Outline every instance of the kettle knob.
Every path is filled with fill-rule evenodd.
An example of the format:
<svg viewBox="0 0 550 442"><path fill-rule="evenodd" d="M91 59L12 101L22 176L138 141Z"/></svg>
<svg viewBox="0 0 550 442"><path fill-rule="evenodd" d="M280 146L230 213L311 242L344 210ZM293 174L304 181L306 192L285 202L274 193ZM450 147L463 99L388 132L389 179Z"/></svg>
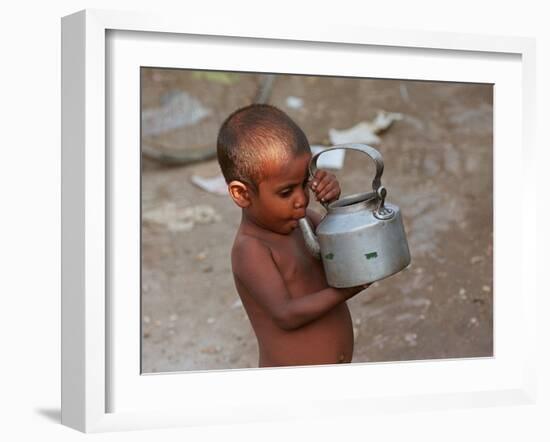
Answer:
<svg viewBox="0 0 550 442"><path fill-rule="evenodd" d="M384 204L387 192L384 186L380 186L377 191L377 194L379 198L379 203L374 215L377 219L384 220L390 219L394 214L394 210L388 207L385 207Z"/></svg>

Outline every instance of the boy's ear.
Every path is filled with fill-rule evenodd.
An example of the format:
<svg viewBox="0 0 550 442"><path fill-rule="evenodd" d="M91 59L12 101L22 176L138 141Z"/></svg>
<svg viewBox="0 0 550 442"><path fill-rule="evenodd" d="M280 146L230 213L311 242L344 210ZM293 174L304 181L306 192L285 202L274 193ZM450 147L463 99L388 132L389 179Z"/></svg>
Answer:
<svg viewBox="0 0 550 442"><path fill-rule="evenodd" d="M251 202L250 197L250 193L247 185L243 182L236 180L232 180L228 185L228 190L230 195L233 200L239 207L243 208L247 208Z"/></svg>

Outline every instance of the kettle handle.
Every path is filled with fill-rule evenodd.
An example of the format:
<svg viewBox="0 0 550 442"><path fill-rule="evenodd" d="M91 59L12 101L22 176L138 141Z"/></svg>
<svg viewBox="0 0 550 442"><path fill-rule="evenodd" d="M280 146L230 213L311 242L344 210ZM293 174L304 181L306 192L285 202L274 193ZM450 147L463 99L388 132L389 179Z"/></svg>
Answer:
<svg viewBox="0 0 550 442"><path fill-rule="evenodd" d="M357 150L366 154L375 162L376 168L376 172L375 177L372 182L372 187L374 192L378 193L378 191L381 186L381 177L383 172L384 166L382 155L374 148L365 144L354 143L350 144L346 144L336 145L319 152L313 156L309 164L309 174L313 177L318 169L317 164L318 157L323 154L332 150L341 149Z"/></svg>

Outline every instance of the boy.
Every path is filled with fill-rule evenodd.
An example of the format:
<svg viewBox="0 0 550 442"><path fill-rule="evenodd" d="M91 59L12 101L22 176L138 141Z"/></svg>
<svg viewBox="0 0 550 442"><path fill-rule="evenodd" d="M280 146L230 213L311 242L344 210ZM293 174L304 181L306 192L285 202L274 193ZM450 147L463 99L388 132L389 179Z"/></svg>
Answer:
<svg viewBox="0 0 550 442"><path fill-rule="evenodd" d="M271 105L251 105L236 111L229 116L220 128L217 145L218 160L232 199L242 210L241 223L235 238L231 256L235 284L259 343L259 367L320 364L351 362L354 342L351 316L345 301L363 290L366 286L342 289L331 288L327 284L322 263L311 255L306 248L297 220L306 215L315 228L322 217L313 211L306 209L309 201L308 186L314 191L317 199L323 202L332 202L340 196L340 187L334 176L324 171L318 171L312 182L308 183L308 165L311 158L311 151L305 134L286 114Z"/></svg>

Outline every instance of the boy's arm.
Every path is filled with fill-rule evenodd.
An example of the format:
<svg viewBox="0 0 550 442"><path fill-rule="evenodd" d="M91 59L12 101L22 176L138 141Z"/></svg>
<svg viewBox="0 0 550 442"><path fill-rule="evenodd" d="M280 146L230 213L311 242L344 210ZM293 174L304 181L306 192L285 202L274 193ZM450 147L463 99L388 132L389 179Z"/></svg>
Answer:
<svg viewBox="0 0 550 442"><path fill-rule="evenodd" d="M307 295L299 298L292 299L273 259L270 249L259 241L252 238L245 238L238 246L233 249L233 273L240 283L245 286L248 292L269 314L277 325L283 329L288 330L299 328L320 317L336 306L363 290L367 286L362 286L342 289L328 288Z"/></svg>

